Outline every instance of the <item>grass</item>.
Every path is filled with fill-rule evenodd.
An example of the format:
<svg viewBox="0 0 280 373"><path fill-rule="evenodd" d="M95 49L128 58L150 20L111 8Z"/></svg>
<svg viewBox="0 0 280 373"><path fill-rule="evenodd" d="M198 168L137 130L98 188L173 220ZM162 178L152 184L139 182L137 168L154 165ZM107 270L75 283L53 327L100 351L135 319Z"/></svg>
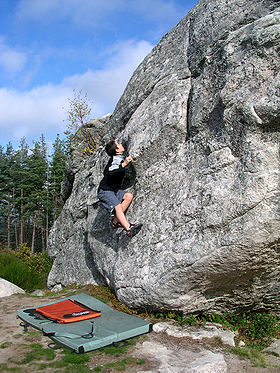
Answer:
<svg viewBox="0 0 280 373"><path fill-rule="evenodd" d="M181 326L188 325L204 325L208 322L213 323L218 323L238 333L237 342L243 340L247 346L249 346L253 348L262 349L268 346L272 342L274 338L280 338L280 324L279 319L272 312L255 312L239 314L231 314L227 313L219 314L213 313L209 314L195 315L191 314L186 316L183 316L177 313L167 312L169 313L159 313L155 314L156 318L172 319L178 322Z"/></svg>
<svg viewBox="0 0 280 373"><path fill-rule="evenodd" d="M59 369L65 368L64 372L75 372L86 373L92 371L86 363L89 363L94 355L94 352L89 353L85 354L77 354L63 348L63 355L60 360L52 362L48 364L44 363L43 364L39 364L39 368L43 370L49 367ZM102 370L109 368L113 368L117 370L125 370L127 365L139 365L144 363L144 360L132 357L127 357L119 361L116 361L105 364L94 368L94 371L98 372L102 372ZM114 357L119 356L127 351L124 349L120 350L119 353L116 353L116 347L112 350L106 348L102 351L98 351L101 355L103 351L103 353L113 355Z"/></svg>
<svg viewBox="0 0 280 373"><path fill-rule="evenodd" d="M40 344L37 343L23 346L30 349L22 360L18 361L11 360L9 361L17 365L24 365L29 364L37 366L39 370L44 370L48 368L52 368L56 371L61 371L73 373L87 373L92 371L88 365L96 355L96 350L86 354L77 354L65 348L55 351L49 348L45 348ZM112 368L118 371L125 370L127 365L139 365L145 363L145 360L129 356L120 360L107 363L94 368L94 371L101 372L105 369ZM103 353L114 357L119 357L127 352L127 349L137 342L131 340L130 343L126 346L117 347L111 346L106 347L102 350L97 351L98 355ZM15 367L9 368L6 364L2 364L0 367L4 371L20 371Z"/></svg>
<svg viewBox="0 0 280 373"><path fill-rule="evenodd" d="M280 323L278 318L270 312L255 312L239 314L227 314L229 313L218 314L214 313L201 315L191 315L183 316L177 313L169 312L167 313L159 313L154 316L158 318L172 319L177 321L181 326L188 325L204 325L208 322L221 324L221 326L231 329L237 333L236 344L241 340L245 342L245 346L231 348L231 352L240 356L241 358L250 360L254 367L266 367L271 366L266 359L267 354L262 351L265 347L269 346L275 338L280 338ZM219 341L216 337L216 342L219 346Z"/></svg>
<svg viewBox="0 0 280 373"><path fill-rule="evenodd" d="M13 368L8 367L7 364L0 364L0 371L3 372L13 372L17 373L18 372L22 372L21 368L15 367L11 367Z"/></svg>
<svg viewBox="0 0 280 373"><path fill-rule="evenodd" d="M12 342L5 342L1 344L0 347L2 349L8 348L11 344L12 346Z"/></svg>
<svg viewBox="0 0 280 373"><path fill-rule="evenodd" d="M25 351L25 355L17 361L10 358L9 361L10 365L4 364L0 365L0 371L20 371L19 366L25 369L32 370L31 366L35 366L39 370L51 369L55 372L84 373L92 372L96 361L98 361L102 355L107 355L108 357L105 361L109 362L105 364L95 368L101 372L107 369L114 369L114 371L125 370L127 366L139 365L145 362L143 359L139 359L132 356L126 356L128 353L130 348L135 345L139 338L143 338L143 336L133 338L124 343L120 343L118 347L112 345L104 347L103 349L97 350L82 354L78 354L65 348L54 349L46 348L41 343L34 343L21 345ZM9 346L5 341L2 345L4 349ZM33 335L33 332L27 332L28 336ZM39 332L35 331L36 335Z"/></svg>
<svg viewBox="0 0 280 373"><path fill-rule="evenodd" d="M17 339L21 338L23 334L17 334L13 335L13 338Z"/></svg>
<svg viewBox="0 0 280 373"><path fill-rule="evenodd" d="M87 362L89 362L90 358L88 354L78 354L74 353L69 350L65 349L63 349L64 356L62 358L62 362L66 363L67 364L81 364Z"/></svg>
<svg viewBox="0 0 280 373"><path fill-rule="evenodd" d="M103 349L93 351L94 354L102 354L111 355L116 357L120 357L123 354L127 353L128 349L129 349L136 344L137 340L141 337L135 337L120 343L117 346L111 345L101 348Z"/></svg>
<svg viewBox="0 0 280 373"><path fill-rule="evenodd" d="M31 347L31 351L27 352L27 353L23 360L16 362L16 363L21 365L24 364L29 364L30 362L43 360L47 360L49 361L54 359L56 355L55 356L55 352L52 349L48 348L44 348L41 344L37 343L34 343L30 345L24 345L28 348Z"/></svg>
<svg viewBox="0 0 280 373"><path fill-rule="evenodd" d="M258 348L250 347L235 347L231 349L233 353L238 355L243 359L248 359L252 362L254 367L268 367L269 365L266 360L265 356Z"/></svg>
<svg viewBox="0 0 280 373"><path fill-rule="evenodd" d="M29 268L27 264L23 263L20 259L17 258L12 254L4 252L0 254L0 277L20 287L27 291L31 291L37 288L42 286L42 281L38 273L33 269Z"/></svg>
<svg viewBox="0 0 280 373"><path fill-rule="evenodd" d="M0 253L0 277L18 286L28 292L38 289L46 288L47 277L51 267L51 262L46 253L40 253L32 254L30 249L23 245L19 250L2 250Z"/></svg>
<svg viewBox="0 0 280 373"><path fill-rule="evenodd" d="M266 351L267 356L268 355L271 355L276 357L280 357L280 354L274 351Z"/></svg>
<svg viewBox="0 0 280 373"><path fill-rule="evenodd" d="M91 360L89 354L76 354L69 350L65 349L60 349L60 354L61 356L57 356L57 352L52 349L48 348L44 348L40 343L34 343L29 345L24 345L23 347L28 349L28 351L23 359L19 361L9 360L13 363L17 365L27 365L25 364L37 365L40 369L44 369L48 367L59 368L63 368L71 366L72 371L76 371L83 372L83 365ZM37 363L41 361L48 361L43 363ZM58 357L60 360L53 361Z"/></svg>

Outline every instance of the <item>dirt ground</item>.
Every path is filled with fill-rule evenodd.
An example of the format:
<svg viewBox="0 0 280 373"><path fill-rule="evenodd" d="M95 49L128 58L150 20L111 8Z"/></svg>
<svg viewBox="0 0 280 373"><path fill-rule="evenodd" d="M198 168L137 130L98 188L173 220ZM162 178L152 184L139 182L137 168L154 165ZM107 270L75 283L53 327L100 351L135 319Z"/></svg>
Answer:
<svg viewBox="0 0 280 373"><path fill-rule="evenodd" d="M177 338L168 336L164 333L157 333L153 332L135 339L126 347L110 348L79 355L68 351L66 355L67 350L60 348L54 350L49 347L55 347L51 340L40 332L30 327L26 333L20 325L21 320L17 319L16 311L22 308L38 306L55 300L64 298L68 294L54 294L46 297L33 297L25 295L14 295L0 299L1 320L0 327L0 372L10 371L17 372L38 372L44 370L44 372L100 372L104 373L122 371L131 373L148 372L156 372L163 373L172 372L177 373L190 371L173 366L165 370L160 363L161 356L154 356L150 353L146 355L139 354L140 348L147 341L153 344L162 346L165 350L176 351L179 357L190 352L209 350L215 353L221 352L227 364L227 373L279 373L280 369L275 367L253 367L249 360L243 360L238 356L231 353L229 348L210 340L197 342L189 338ZM280 365L280 358L270 357L272 365Z"/></svg>

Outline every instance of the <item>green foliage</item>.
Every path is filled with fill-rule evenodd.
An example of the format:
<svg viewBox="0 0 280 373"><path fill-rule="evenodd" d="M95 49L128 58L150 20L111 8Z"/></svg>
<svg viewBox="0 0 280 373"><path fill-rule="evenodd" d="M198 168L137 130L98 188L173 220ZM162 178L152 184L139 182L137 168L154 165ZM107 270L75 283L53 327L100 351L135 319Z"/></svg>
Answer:
<svg viewBox="0 0 280 373"><path fill-rule="evenodd" d="M181 326L188 325L192 326L197 324L199 323L197 318L195 315L191 314L184 316L182 314L174 312L166 312L168 313L163 312L159 312L155 314L156 319L157 318L172 319L178 322Z"/></svg>
<svg viewBox="0 0 280 373"><path fill-rule="evenodd" d="M13 252L15 256L25 263L27 264L30 269L34 269L38 272L42 274L46 274L47 275L51 269L52 263L51 259L50 258L46 252L42 253L38 252L39 253L32 254L31 249L25 244L21 244L17 250Z"/></svg>
<svg viewBox="0 0 280 373"><path fill-rule="evenodd" d="M20 147L15 151L11 143L8 144L6 151L0 146L0 244L9 248L17 248L19 244L27 241L33 252L45 250L48 233L50 227L58 216L64 203L60 197L60 185L64 177L66 157L65 141L61 140L58 135L53 147L54 149L51 160L49 162L48 149L43 134L39 140L34 142L33 148L29 148L24 138L21 140Z"/></svg>
<svg viewBox="0 0 280 373"><path fill-rule="evenodd" d="M40 277L35 270L30 270L28 266L24 263L10 254L6 253L0 253L0 277L5 279L18 286L24 289L24 290L31 291L37 288L37 283L39 287L42 286Z"/></svg>
<svg viewBox="0 0 280 373"><path fill-rule="evenodd" d="M62 356L59 357L59 360L54 361L49 363L43 363L39 364L39 366L40 370L44 370L48 368L61 369L65 372L75 372L79 373L88 372L92 371L84 364L90 361L90 355L88 354L77 354L71 351L64 348L62 350ZM57 357L54 351L52 350L55 355L55 357Z"/></svg>
<svg viewBox="0 0 280 373"><path fill-rule="evenodd" d="M173 312L174 313L169 312L167 313L156 313L155 318L164 318L176 320L181 326L188 325L202 325L207 322L214 323L218 323L233 330L238 332L238 338L243 340L248 346L253 347L263 348L269 345L274 338L280 338L280 323L278 318L270 312L257 312L243 313L242 315L225 313L221 314L214 313L198 315L190 314L186 316Z"/></svg>
<svg viewBox="0 0 280 373"><path fill-rule="evenodd" d="M101 351L106 354L108 355L112 355L113 356L118 357L127 352L127 351L131 346L135 345L138 339L138 337L136 337L131 339L130 339L122 343L120 343L116 345L110 345L103 347ZM93 352L99 354L100 354L100 351L97 350Z"/></svg>
<svg viewBox="0 0 280 373"><path fill-rule="evenodd" d="M90 358L88 354L77 354L72 352L72 351L65 349L63 349L63 353L64 355L61 360L65 363L70 364L82 364L90 361Z"/></svg>
<svg viewBox="0 0 280 373"><path fill-rule="evenodd" d="M80 151L80 155L92 155L96 149L97 145L97 139L92 136L90 131L86 124L89 120L89 116L91 112L90 103L87 94L83 94L81 89L77 92L75 89L73 90L74 96L73 98L68 98L69 106L68 110L66 111L67 115L67 119L66 119L68 131L65 132L68 138L69 148L75 143Z"/></svg>
<svg viewBox="0 0 280 373"><path fill-rule="evenodd" d="M11 372L18 373L16 372L22 373L22 370L21 369L16 367L10 368L6 365L8 364L0 364L0 371L3 372Z"/></svg>
<svg viewBox="0 0 280 373"><path fill-rule="evenodd" d="M26 257L22 255L17 256L19 253L12 251L2 251L0 254L0 277L5 279L27 291L30 292L36 289L41 289L46 287L46 282L48 273L50 269L50 260L45 253L43 254L40 253L31 255ZM39 261L41 257L42 261Z"/></svg>
<svg viewBox="0 0 280 373"><path fill-rule="evenodd" d="M1 344L0 347L2 349L8 348L12 343L10 342L5 342Z"/></svg>
<svg viewBox="0 0 280 373"><path fill-rule="evenodd" d="M53 145L53 152L52 159L50 163L49 174L49 208L51 208L53 212L53 220L56 220L60 213L62 209L63 205L63 201L61 195L61 183L65 176L65 166L67 157L66 155L67 151L66 146L66 142L60 138L58 134Z"/></svg>
<svg viewBox="0 0 280 373"><path fill-rule="evenodd" d="M237 328L239 333L240 337L246 341L248 345L254 347L259 346L263 348L270 344L274 338L280 336L280 323L278 318L270 312L251 312L251 313L239 315L228 315L228 321Z"/></svg>
<svg viewBox="0 0 280 373"><path fill-rule="evenodd" d="M39 361L42 359L48 360L49 361L54 359L55 357L55 353L52 349L48 348L42 348L44 347L40 344L36 343L32 344L29 346L33 349L29 352L28 352L23 360L18 363L21 364L26 364L31 362L32 361Z"/></svg>
<svg viewBox="0 0 280 373"><path fill-rule="evenodd" d="M192 314L191 314L184 317L179 316L175 317L175 320L177 320L181 326L186 325L184 324L192 326L197 324L197 320L195 316Z"/></svg>
<svg viewBox="0 0 280 373"><path fill-rule="evenodd" d="M265 360L265 355L261 353L259 349L251 347L234 347L233 349L232 347L232 352L238 355L243 359L247 359L251 360L251 361L255 367L267 367L266 358Z"/></svg>

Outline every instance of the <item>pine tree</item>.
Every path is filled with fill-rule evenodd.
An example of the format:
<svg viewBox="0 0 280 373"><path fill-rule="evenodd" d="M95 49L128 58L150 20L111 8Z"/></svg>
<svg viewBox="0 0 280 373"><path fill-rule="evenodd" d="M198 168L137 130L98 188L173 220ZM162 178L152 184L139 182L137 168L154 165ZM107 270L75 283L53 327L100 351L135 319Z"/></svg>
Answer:
<svg viewBox="0 0 280 373"><path fill-rule="evenodd" d="M60 213L63 203L60 194L61 183L64 177L65 172L66 152L65 141L61 140L58 135L53 145L54 149L52 156L51 162L49 162L48 151L44 136L42 135L39 141L35 141L32 149L28 148L25 138L21 138L20 147L15 151L11 143L7 144L6 151L0 145L0 244L10 248L16 248L19 244L25 243L32 248L32 252L46 249L48 232L54 220Z"/></svg>
<svg viewBox="0 0 280 373"><path fill-rule="evenodd" d="M28 196L28 188L29 190L27 169L28 161L28 154L29 148L24 137L20 141L20 145L19 150L15 151L14 158L14 163L11 172L14 183L14 196L13 201L15 213L15 230L19 227L18 239L16 239L16 243L22 244L24 241L24 215L23 211L24 197Z"/></svg>
<svg viewBox="0 0 280 373"><path fill-rule="evenodd" d="M0 178L0 196L1 216L2 220L1 224L5 229L6 237L1 237L4 243L9 249L11 246L11 234L12 212L12 195L14 184L12 179L11 170L13 167L13 161L14 152L12 144L9 142L7 149L5 153L3 152L3 148L1 149Z"/></svg>
<svg viewBox="0 0 280 373"><path fill-rule="evenodd" d="M28 180L25 180L25 185L28 186L28 195L23 199L24 203L24 214L25 218L29 219L32 226L32 230L31 247L32 252L34 252L35 242L36 228L42 226L44 221L46 204L47 186L47 172L48 168L47 159L47 149L45 140L43 134L39 142L34 142L34 147L31 151L31 155L28 157L27 174Z"/></svg>
<svg viewBox="0 0 280 373"><path fill-rule="evenodd" d="M6 189L6 158L4 149L1 145L0 148L0 246L4 245L6 241L6 222L5 215Z"/></svg>
<svg viewBox="0 0 280 373"><path fill-rule="evenodd" d="M61 140L59 135L57 135L56 139L53 145L53 149L54 149L52 157L52 161L50 167L50 185L51 189L50 192L52 197L53 217L52 215L53 221L57 218L61 210L63 203L61 197L61 183L65 175L66 151L67 153L65 142L64 140Z"/></svg>

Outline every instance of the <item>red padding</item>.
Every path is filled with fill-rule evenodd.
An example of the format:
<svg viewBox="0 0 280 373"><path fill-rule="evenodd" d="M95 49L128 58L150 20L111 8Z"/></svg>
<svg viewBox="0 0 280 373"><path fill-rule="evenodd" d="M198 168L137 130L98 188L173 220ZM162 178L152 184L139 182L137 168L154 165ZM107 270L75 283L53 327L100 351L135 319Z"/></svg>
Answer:
<svg viewBox="0 0 280 373"><path fill-rule="evenodd" d="M48 318L59 321L59 323L69 323L97 317L101 315L100 311L91 310L91 309L78 303L73 300L68 299L53 304L36 308L36 312L37 311Z"/></svg>

